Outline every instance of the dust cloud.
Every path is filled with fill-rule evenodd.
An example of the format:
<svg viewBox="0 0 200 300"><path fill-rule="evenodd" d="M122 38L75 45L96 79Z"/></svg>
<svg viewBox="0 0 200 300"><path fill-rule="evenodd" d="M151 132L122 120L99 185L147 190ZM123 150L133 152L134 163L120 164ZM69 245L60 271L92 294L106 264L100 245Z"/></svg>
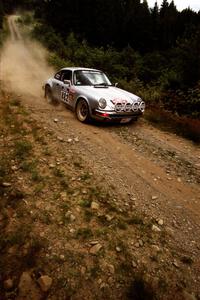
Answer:
<svg viewBox="0 0 200 300"><path fill-rule="evenodd" d="M0 60L0 80L2 80L6 86L6 89L17 93L23 96L30 96L39 97L43 96L42 86L45 80L49 78L54 72L53 68L49 67L46 60L47 56L47 51L38 43L22 36L16 24L14 15L8 19L8 23L10 31L10 36L5 43L1 53Z"/></svg>

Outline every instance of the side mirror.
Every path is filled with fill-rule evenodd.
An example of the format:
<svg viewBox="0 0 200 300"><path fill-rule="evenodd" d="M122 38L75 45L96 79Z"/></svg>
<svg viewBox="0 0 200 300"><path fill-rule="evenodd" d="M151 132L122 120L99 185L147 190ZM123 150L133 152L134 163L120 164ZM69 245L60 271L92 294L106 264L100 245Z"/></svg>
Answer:
<svg viewBox="0 0 200 300"><path fill-rule="evenodd" d="M71 81L69 80L64 80L64 84L68 86L66 87L70 87L71 85Z"/></svg>
<svg viewBox="0 0 200 300"><path fill-rule="evenodd" d="M118 82L113 85L116 87L118 86Z"/></svg>

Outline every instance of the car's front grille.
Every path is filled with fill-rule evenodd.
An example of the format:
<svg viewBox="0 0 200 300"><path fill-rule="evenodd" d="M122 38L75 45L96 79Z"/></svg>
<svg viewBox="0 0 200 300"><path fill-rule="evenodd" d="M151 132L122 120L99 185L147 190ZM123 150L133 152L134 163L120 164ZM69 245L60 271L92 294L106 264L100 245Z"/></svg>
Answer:
<svg viewBox="0 0 200 300"><path fill-rule="evenodd" d="M144 110L145 105L144 102L137 102L131 103L127 102L123 101L125 102L121 101L123 102L116 102L114 107L115 111L115 112L119 113L117 112L135 112L139 111L143 112Z"/></svg>

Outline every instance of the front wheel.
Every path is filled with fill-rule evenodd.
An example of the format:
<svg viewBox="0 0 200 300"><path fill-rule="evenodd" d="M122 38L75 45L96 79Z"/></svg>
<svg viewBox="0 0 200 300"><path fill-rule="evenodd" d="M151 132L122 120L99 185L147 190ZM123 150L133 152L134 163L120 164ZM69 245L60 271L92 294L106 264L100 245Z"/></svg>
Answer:
<svg viewBox="0 0 200 300"><path fill-rule="evenodd" d="M87 103L84 99L80 99L78 102L77 106L76 107L76 113L77 119L81 122L85 123L89 122L91 118L90 119L90 115L89 108Z"/></svg>

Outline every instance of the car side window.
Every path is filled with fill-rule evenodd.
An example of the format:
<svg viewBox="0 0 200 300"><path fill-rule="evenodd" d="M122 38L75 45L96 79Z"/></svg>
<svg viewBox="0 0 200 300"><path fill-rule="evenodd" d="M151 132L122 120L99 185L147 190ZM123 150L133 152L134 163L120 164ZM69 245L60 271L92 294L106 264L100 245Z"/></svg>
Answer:
<svg viewBox="0 0 200 300"><path fill-rule="evenodd" d="M74 81L75 85L91 85L91 83L86 73L80 70L75 72L74 73Z"/></svg>
<svg viewBox="0 0 200 300"><path fill-rule="evenodd" d="M63 71L61 77L61 81L65 82L64 81L64 80L68 80L72 81L72 71L68 70L64 70L66 71Z"/></svg>
<svg viewBox="0 0 200 300"><path fill-rule="evenodd" d="M60 71L56 73L54 77L55 79L60 80L61 80L61 71Z"/></svg>

